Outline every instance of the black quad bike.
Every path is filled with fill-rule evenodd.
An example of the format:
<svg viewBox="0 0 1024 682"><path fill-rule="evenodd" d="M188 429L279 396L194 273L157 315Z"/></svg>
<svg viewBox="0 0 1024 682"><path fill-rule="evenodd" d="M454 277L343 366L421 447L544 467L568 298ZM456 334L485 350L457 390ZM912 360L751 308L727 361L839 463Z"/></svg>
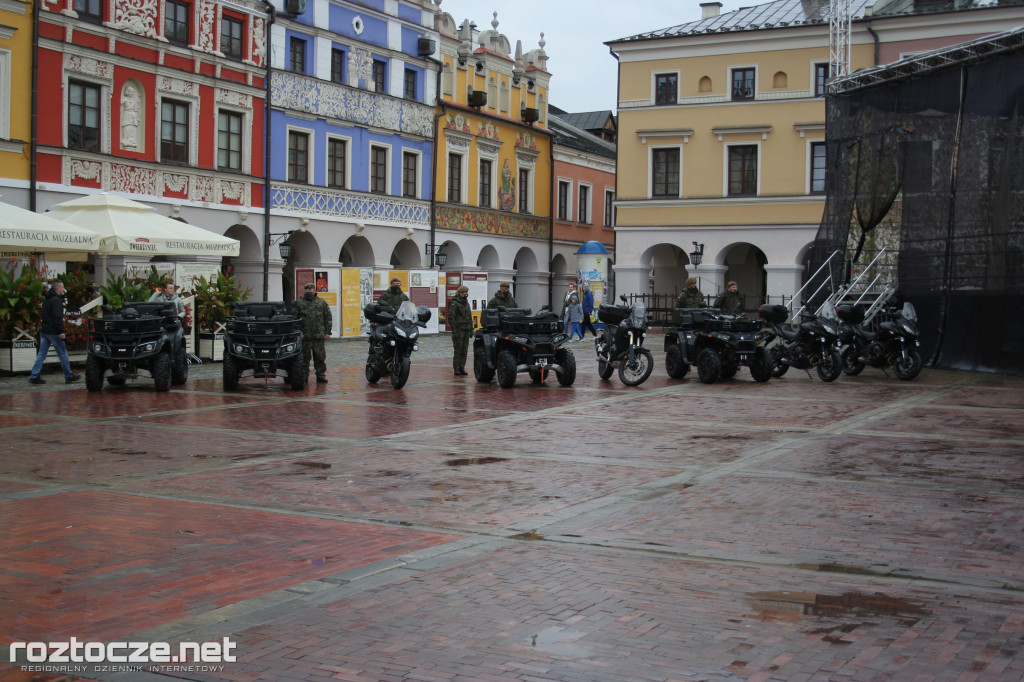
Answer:
<svg viewBox="0 0 1024 682"><path fill-rule="evenodd" d="M775 333L769 340L778 336L780 342L771 347L772 375L779 378L791 367L809 371L813 367L822 381L831 382L840 376L842 364L839 349L839 319L832 304L826 303L817 316L805 316L796 330L785 323L789 316L789 308L781 305L766 305L759 308L759 315L770 324Z"/></svg>
<svg viewBox="0 0 1024 682"><path fill-rule="evenodd" d="M265 386L271 377L283 376L294 391L305 388L307 379L302 352L301 319L289 312L285 302L272 302L247 302L234 304L233 315L227 319L224 337L223 376L223 389L229 391L237 390L240 377L264 378Z"/></svg>
<svg viewBox="0 0 1024 682"><path fill-rule="evenodd" d="M867 365L884 370L891 366L897 377L902 380L912 380L921 372L922 363L916 311L912 303L905 302L900 312L893 311L877 325L877 330L873 331L862 325L864 313L860 306L838 305L837 313L842 322L840 339L843 347L841 352L842 370L847 375L858 375Z"/></svg>
<svg viewBox="0 0 1024 682"><path fill-rule="evenodd" d="M528 373L534 384L543 383L552 370L561 386L572 386L576 377L576 361L572 351L562 346L568 341L560 318L545 306L534 316L531 309L507 309L502 307L485 309L481 315L481 328L476 330L474 338L474 374L477 382L488 383L496 376L501 388L513 388L518 373Z"/></svg>
<svg viewBox="0 0 1024 682"><path fill-rule="evenodd" d="M758 320L749 319L742 315L727 314L711 308L679 309L674 310L674 326L668 329L665 337L666 371L671 378L681 379L689 372L691 365L696 364L700 382L707 384L734 377L740 366L747 366L755 382L768 382L772 375L772 361L765 345L771 334L763 330L763 324Z"/></svg>
<svg viewBox="0 0 1024 682"><path fill-rule="evenodd" d="M424 306L417 307L409 301L403 301L397 311L384 303L371 303L364 307L364 317L373 324L369 337L369 349L365 367L365 377L368 382L375 384L385 375L389 375L392 388L400 389L407 383L411 365L411 353L419 348L418 344L419 328L425 328L431 316L431 311Z"/></svg>
<svg viewBox="0 0 1024 682"><path fill-rule="evenodd" d="M120 312L116 312L109 306L103 305L104 317L93 320L89 335L85 374L86 389L90 391L102 391L104 376L109 384L117 386L125 384L127 380L148 376L154 380L156 390L162 392L170 390L171 386L184 384L189 376L186 348L181 322L174 303L162 302L130 302L124 304Z"/></svg>
<svg viewBox="0 0 1024 682"><path fill-rule="evenodd" d="M598 318L605 326L604 333L595 339L599 377L604 380L609 379L617 367L620 381L625 385L634 386L639 385L648 379L652 372L654 363L651 351L642 346L648 324L645 302L638 300L631 305L626 304L626 297L621 294L622 305L600 304L598 311Z"/></svg>

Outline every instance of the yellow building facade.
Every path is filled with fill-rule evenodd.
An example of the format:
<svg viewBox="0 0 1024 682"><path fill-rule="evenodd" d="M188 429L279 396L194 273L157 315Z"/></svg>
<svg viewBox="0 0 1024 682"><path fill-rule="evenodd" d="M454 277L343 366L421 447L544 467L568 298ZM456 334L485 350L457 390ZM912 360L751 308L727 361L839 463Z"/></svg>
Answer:
<svg viewBox="0 0 1024 682"><path fill-rule="evenodd" d="M720 2L704 3L702 20L607 43L619 59L619 126L617 172L617 235L616 290L621 293L656 293L671 301L689 276L697 276L704 294L720 294L727 281L737 280L749 313L767 299L777 303L794 294L806 278L806 257L821 220L825 203L826 135L825 91L829 72L829 32L827 6L812 13L798 0L781 0L719 15ZM957 13L924 13L903 2L852 0L851 71L1004 30L1021 9L991 5ZM700 252L701 265L692 263Z"/></svg>
<svg viewBox="0 0 1024 682"><path fill-rule="evenodd" d="M547 302L551 243L552 169L552 138L547 126L549 81L543 37L538 48L525 53L518 42L514 52L507 38L497 30L496 16L489 31L481 31L467 19L457 26L449 14L439 17L441 75L435 160L434 242L447 254L447 270L486 270L492 291L502 279L512 281L515 295L520 305L537 308Z"/></svg>
<svg viewBox="0 0 1024 682"><path fill-rule="evenodd" d="M0 0L0 167L4 168L0 184L3 188L3 201L24 208L28 208L28 187L30 176L31 105L32 75L32 27L33 5L21 0Z"/></svg>

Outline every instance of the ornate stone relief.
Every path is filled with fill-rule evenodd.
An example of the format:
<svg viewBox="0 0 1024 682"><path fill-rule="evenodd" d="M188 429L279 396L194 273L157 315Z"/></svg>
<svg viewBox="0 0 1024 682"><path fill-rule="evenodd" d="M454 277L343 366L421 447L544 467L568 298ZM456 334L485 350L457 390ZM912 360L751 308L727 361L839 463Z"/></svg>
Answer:
<svg viewBox="0 0 1024 682"><path fill-rule="evenodd" d="M446 143L449 148L458 151L468 151L471 145L471 140L468 138L461 135L450 133L452 132L446 132Z"/></svg>
<svg viewBox="0 0 1024 682"><path fill-rule="evenodd" d="M77 178L88 180L99 180L101 176L102 164L98 162L66 159L67 166L68 184L72 181Z"/></svg>
<svg viewBox="0 0 1024 682"><path fill-rule="evenodd" d="M252 21L252 48L251 53L257 66L264 66L266 62L266 21L255 16Z"/></svg>
<svg viewBox="0 0 1024 682"><path fill-rule="evenodd" d="M216 44L214 40L215 34L215 28L217 21L217 5L209 0L199 0L200 4L200 12L198 38L197 45L200 50L207 52L214 52Z"/></svg>
<svg viewBox="0 0 1024 682"><path fill-rule="evenodd" d="M182 79L164 76L158 79L158 89L165 92L194 97L198 97L198 85L193 81L187 81Z"/></svg>
<svg viewBox="0 0 1024 682"><path fill-rule="evenodd" d="M190 198L195 201L214 201L214 181L212 177L208 176L195 176L192 185L192 192Z"/></svg>
<svg viewBox="0 0 1024 682"><path fill-rule="evenodd" d="M381 222L424 227L429 226L430 216L430 206L429 202L366 194L324 190L320 191L301 189L286 185L273 185L271 202L273 207L313 215L341 217L359 222Z"/></svg>
<svg viewBox="0 0 1024 682"><path fill-rule="evenodd" d="M148 37L156 37L157 0L119 0L113 4L114 15L112 24L114 28L120 29L132 33Z"/></svg>
<svg viewBox="0 0 1024 682"><path fill-rule="evenodd" d="M239 182L223 181L221 183L221 191L223 199L234 200L240 200L243 196L245 184Z"/></svg>
<svg viewBox="0 0 1024 682"><path fill-rule="evenodd" d="M163 174L164 185L167 190L174 193L180 193L185 192L189 185L189 175L167 174Z"/></svg>
<svg viewBox="0 0 1024 682"><path fill-rule="evenodd" d="M251 95L240 92L222 88L215 88L215 99L218 104L228 104L239 108L252 109L252 99Z"/></svg>
<svg viewBox="0 0 1024 682"><path fill-rule="evenodd" d="M65 71L77 73L105 80L109 83L112 82L113 68L112 64L87 57L65 53L64 64Z"/></svg>
<svg viewBox="0 0 1024 682"><path fill-rule="evenodd" d="M110 164L109 184L105 188L115 191L134 194L156 195L156 170L119 164Z"/></svg>
<svg viewBox="0 0 1024 682"><path fill-rule="evenodd" d="M354 48L349 51L349 72L354 79L362 79L366 82L372 82L372 57L368 50L361 48Z"/></svg>
<svg viewBox="0 0 1024 682"><path fill-rule="evenodd" d="M142 96L134 82L130 80L123 85L120 101L120 124L121 128L120 145L123 150L137 151L140 146L141 123L140 114Z"/></svg>
<svg viewBox="0 0 1024 682"><path fill-rule="evenodd" d="M481 157L493 159L497 157L501 149L501 145L496 145L484 142L482 140L478 140L477 147L478 152Z"/></svg>

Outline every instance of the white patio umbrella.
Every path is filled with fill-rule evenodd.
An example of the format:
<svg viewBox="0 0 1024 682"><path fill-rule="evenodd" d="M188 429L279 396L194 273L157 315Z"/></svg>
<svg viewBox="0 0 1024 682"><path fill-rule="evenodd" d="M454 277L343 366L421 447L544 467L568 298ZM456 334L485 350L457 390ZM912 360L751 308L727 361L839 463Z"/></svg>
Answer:
<svg viewBox="0 0 1024 682"><path fill-rule="evenodd" d="M98 251L101 256L123 256L132 255L155 256L237 256L239 252L239 241L159 214L151 207L108 192L84 196L55 205L47 215L57 219L98 233L100 241Z"/></svg>
<svg viewBox="0 0 1024 682"><path fill-rule="evenodd" d="M2 202L0 202L0 257L24 257L34 254L40 254L50 260L84 260L89 252L99 252L100 235L93 231Z"/></svg>

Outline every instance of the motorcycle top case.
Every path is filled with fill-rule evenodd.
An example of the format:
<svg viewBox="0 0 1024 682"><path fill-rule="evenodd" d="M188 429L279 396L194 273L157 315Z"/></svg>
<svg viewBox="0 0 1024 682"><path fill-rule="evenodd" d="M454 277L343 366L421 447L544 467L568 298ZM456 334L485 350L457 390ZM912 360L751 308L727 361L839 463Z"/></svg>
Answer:
<svg viewBox="0 0 1024 682"><path fill-rule="evenodd" d="M859 306L847 304L843 304L836 308L836 313L842 321L852 324L859 324L863 322L865 316L864 309Z"/></svg>
<svg viewBox="0 0 1024 682"><path fill-rule="evenodd" d="M758 308L758 313L761 318L770 322L783 323L789 318L789 309L783 305L764 305Z"/></svg>
<svg viewBox="0 0 1024 682"><path fill-rule="evenodd" d="M363 312L366 319L372 323L379 324L383 324L391 322L394 318L394 314L390 312L390 308L386 307L382 308L379 303L370 303L363 308Z"/></svg>
<svg viewBox="0 0 1024 682"><path fill-rule="evenodd" d="M602 323L615 325L619 325L624 320L630 316L632 308L628 306L624 306L605 304L601 304L598 309L598 318Z"/></svg>

